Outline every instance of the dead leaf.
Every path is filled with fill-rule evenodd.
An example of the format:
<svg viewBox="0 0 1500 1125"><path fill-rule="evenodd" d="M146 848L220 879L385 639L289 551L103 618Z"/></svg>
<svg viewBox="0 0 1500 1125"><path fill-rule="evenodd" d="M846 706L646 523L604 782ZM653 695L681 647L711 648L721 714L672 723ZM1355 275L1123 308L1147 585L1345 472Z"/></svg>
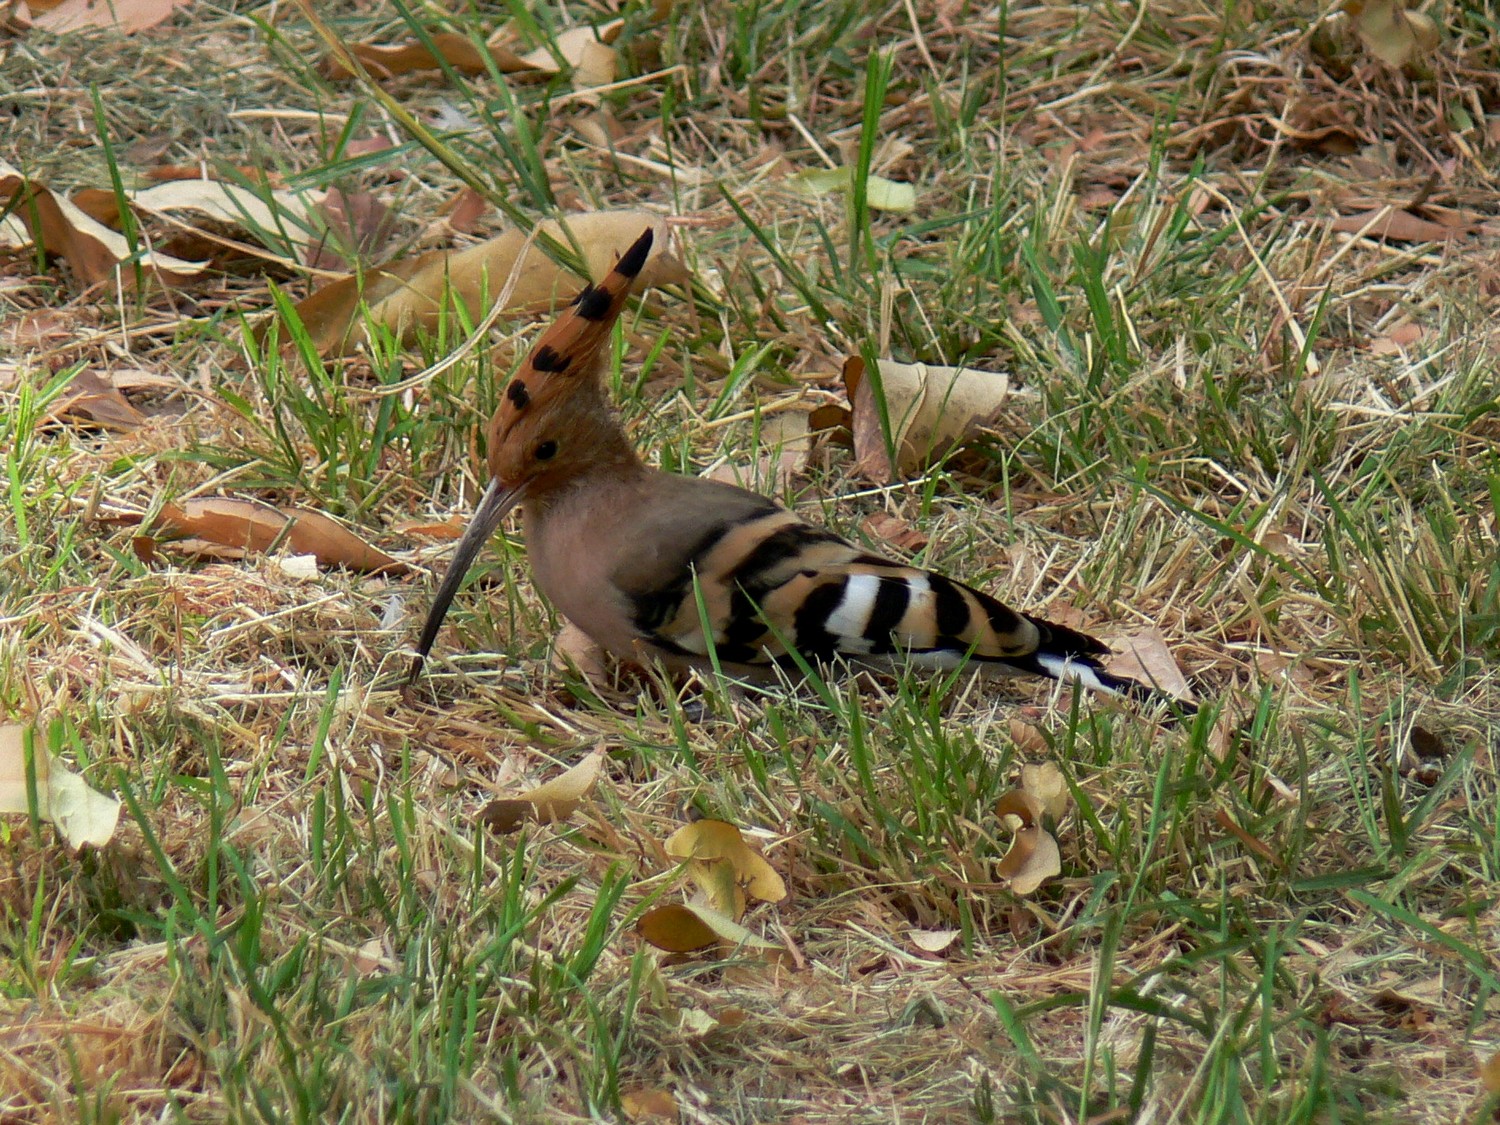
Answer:
<svg viewBox="0 0 1500 1125"><path fill-rule="evenodd" d="M1361 234L1366 237L1407 242L1440 242L1464 236L1472 229L1469 225L1450 226L1418 216L1408 211L1392 207L1384 207L1347 215L1341 215L1331 220L1329 224L1334 231Z"/></svg>
<svg viewBox="0 0 1500 1125"><path fill-rule="evenodd" d="M944 929L935 931L914 930L909 932L909 938L914 946L926 953L938 954L948 949L962 935L962 931L957 929Z"/></svg>
<svg viewBox="0 0 1500 1125"><path fill-rule="evenodd" d="M1061 873L1060 851L1054 838L1041 827L1042 805L1033 795L1020 790L1013 790L1000 798L996 811L1000 819L1013 818L1019 822L1012 845L996 867L997 874L1009 881L1011 893L1023 897L1032 894L1048 879Z"/></svg>
<svg viewBox="0 0 1500 1125"><path fill-rule="evenodd" d="M169 539L207 544L212 554L215 547L223 549L219 557L241 558L252 552L263 552L275 545L285 545L292 553L315 555L323 566L338 566L361 573L392 575L408 574L411 568L372 546L327 514L299 509L286 511L261 501L242 498L214 497L192 499L164 506L152 530L152 537L159 541Z"/></svg>
<svg viewBox="0 0 1500 1125"><path fill-rule="evenodd" d="M1021 769L1021 789L1035 799L1043 811L1055 821L1061 819L1071 807L1071 795L1064 776L1056 764L1048 762L1039 764L1023 765Z"/></svg>
<svg viewBox="0 0 1500 1125"><path fill-rule="evenodd" d="M861 525L864 531L873 538L883 540L902 552L915 553L925 547L929 541L928 537L900 517L884 512L876 512L866 517Z"/></svg>
<svg viewBox="0 0 1500 1125"><path fill-rule="evenodd" d="M47 417L57 419L82 417L105 429L121 432L130 432L145 424L147 418L122 395L111 379L88 368L78 371L48 408Z"/></svg>
<svg viewBox="0 0 1500 1125"><path fill-rule="evenodd" d="M1004 374L950 367L900 363L884 359L878 360L878 372L895 452L893 463L886 445L875 381L871 379L861 358L852 356L845 362L845 381L853 406L852 427L857 466L865 476L883 485L916 473L968 438L997 413L1010 391L1009 377Z"/></svg>
<svg viewBox="0 0 1500 1125"><path fill-rule="evenodd" d="M733 862L728 859L700 860L689 860L689 876L700 892L692 901L706 906L736 921L742 919L748 907L748 897L742 887Z"/></svg>
<svg viewBox="0 0 1500 1125"><path fill-rule="evenodd" d="M1126 651L1114 654L1105 661L1105 669L1112 675L1132 679L1147 684L1176 699L1193 702L1194 696L1163 635L1157 628L1149 627L1122 638L1118 642Z"/></svg>
<svg viewBox="0 0 1500 1125"><path fill-rule="evenodd" d="M638 920L635 931L650 944L669 952L678 953L693 952L715 946L720 940L719 932L702 919L694 909L685 904L668 904L649 911ZM723 918L723 922L730 922L729 918Z"/></svg>
<svg viewBox="0 0 1500 1125"><path fill-rule="evenodd" d="M508 309L571 299L581 284L515 228L497 237L462 251L435 250L408 260L391 262L363 274L333 282L298 303L295 310L321 352L347 354L366 343L365 319L358 312L362 300L367 307L370 321L386 326L408 343L419 330L433 331L446 310L446 297L461 302L474 322L482 319L493 301L509 286ZM656 232L652 252L640 275L639 288L685 281L689 274L670 251L664 217L641 211L611 211L576 214L565 220L567 230L583 252L590 279L597 282L607 274L618 258L649 226ZM539 223L540 234L570 244L555 221Z"/></svg>
<svg viewBox="0 0 1500 1125"><path fill-rule="evenodd" d="M1424 332L1421 325L1408 321L1402 321L1396 325L1387 333L1372 340L1370 346L1370 352L1374 355L1400 355L1423 338Z"/></svg>
<svg viewBox="0 0 1500 1125"><path fill-rule="evenodd" d="M727 951L745 949L764 954L785 955L785 950L755 934L726 915L705 906L692 904L669 904L651 910L637 922L636 932L652 945L669 952L683 953L696 951L719 945Z"/></svg>
<svg viewBox="0 0 1500 1125"><path fill-rule="evenodd" d="M396 216L377 195L369 192L345 192L332 187L316 208L325 232L321 238L303 240L305 264L317 269L332 270L346 269L353 263L370 258L386 248L397 226Z"/></svg>
<svg viewBox="0 0 1500 1125"><path fill-rule="evenodd" d="M489 201L473 189L466 186L459 191L446 211L448 226L457 233L467 234L473 231L478 221L490 208Z"/></svg>
<svg viewBox="0 0 1500 1125"><path fill-rule="evenodd" d="M559 55L565 65L574 70L600 66L593 49L615 41L624 25L623 19L615 19L596 28L583 27L566 30L554 38L557 55L545 46L520 55L513 50L507 29L497 32L482 49L466 36L449 32L433 32L428 37L435 51L417 39L398 44L346 44L348 51L377 79L439 68L439 58L460 74L472 76L486 73L491 63L503 74L533 74L544 77L560 73ZM352 77L352 72L339 58L329 57L322 65L323 74L336 80Z"/></svg>
<svg viewBox="0 0 1500 1125"><path fill-rule="evenodd" d="M676 1099L670 1092L658 1088L644 1087L634 1087L620 1092L621 1108L628 1122L659 1122L676 1123L681 1119Z"/></svg>
<svg viewBox="0 0 1500 1125"><path fill-rule="evenodd" d="M1419 60L1432 52L1440 41L1438 29L1432 18L1420 12L1408 11L1403 0L1344 0L1343 9L1349 15L1361 40L1369 51L1387 65L1397 69Z"/></svg>
<svg viewBox="0 0 1500 1125"><path fill-rule="evenodd" d="M134 286L134 253L128 240L41 184L27 178L5 161L0 160L0 209L11 208L11 229L17 226L24 228L26 238L40 246L47 254L63 257L76 277L85 285L119 281L127 289ZM144 274L170 286L201 275L209 267L207 262L183 260L144 248L138 257Z"/></svg>
<svg viewBox="0 0 1500 1125"><path fill-rule="evenodd" d="M752 897L760 901L774 903L783 901L787 893L784 881L765 859L746 842L736 826L720 820L703 819L684 826L673 833L663 845L668 855L674 858L705 861L723 859L732 864L738 880Z"/></svg>
<svg viewBox="0 0 1500 1125"><path fill-rule="evenodd" d="M1031 755L1044 754L1051 749L1046 739L1038 728L1019 719L1012 718L1008 724L1008 733L1017 750L1024 754Z"/></svg>
<svg viewBox="0 0 1500 1125"><path fill-rule="evenodd" d="M402 521L392 526L391 531L402 536L443 541L455 541L462 537L468 523L463 517L456 516L444 521L423 520L419 519Z"/></svg>
<svg viewBox="0 0 1500 1125"><path fill-rule="evenodd" d="M40 738L32 738L32 748L36 815L54 825L68 845L76 851L85 844L101 848L112 838L118 822L120 802L90 788L81 776L70 771L62 761L51 757ZM27 728L20 724L0 724L0 813L31 813L27 781Z"/></svg>
<svg viewBox="0 0 1500 1125"><path fill-rule="evenodd" d="M595 788L602 772L605 754L602 749L592 752L565 773L515 798L494 799L481 811L480 818L493 832L504 833L512 831L529 818L541 823L556 823L568 819Z"/></svg>
<svg viewBox="0 0 1500 1125"><path fill-rule="evenodd" d="M56 5L26 4L34 14L22 17L36 27L55 34L90 28L115 28L125 33L134 33L155 27L170 17L176 9L188 6L190 0L73 0L64 0Z"/></svg>

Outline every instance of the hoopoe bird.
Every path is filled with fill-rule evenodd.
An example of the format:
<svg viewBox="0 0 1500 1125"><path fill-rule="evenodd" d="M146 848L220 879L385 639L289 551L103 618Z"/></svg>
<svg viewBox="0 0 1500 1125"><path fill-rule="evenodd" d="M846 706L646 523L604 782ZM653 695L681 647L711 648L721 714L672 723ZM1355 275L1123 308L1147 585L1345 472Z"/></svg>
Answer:
<svg viewBox="0 0 1500 1125"><path fill-rule="evenodd" d="M1090 635L1011 609L993 597L948 578L865 551L759 494L726 483L668 473L647 466L634 450L607 400L602 374L604 345L650 252L653 234L648 228L600 284L587 286L539 340L509 384L486 430L489 481L425 619L408 683L415 682L456 591L478 553L513 507L523 507L525 540L535 584L550 604L606 651L633 663L659 662L672 670L717 668L732 676L760 679L780 665L796 671L790 648L815 665L844 659L857 664L953 670L967 661L983 671L1077 682L1097 691L1149 700L1166 699L1142 683L1108 674L1100 660L1111 650Z"/></svg>

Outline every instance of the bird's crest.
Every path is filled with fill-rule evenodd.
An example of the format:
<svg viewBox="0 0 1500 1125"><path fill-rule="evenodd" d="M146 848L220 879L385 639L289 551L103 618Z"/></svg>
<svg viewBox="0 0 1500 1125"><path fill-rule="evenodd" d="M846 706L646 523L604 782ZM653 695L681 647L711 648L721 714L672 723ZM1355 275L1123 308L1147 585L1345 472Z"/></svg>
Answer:
<svg viewBox="0 0 1500 1125"><path fill-rule="evenodd" d="M598 285L588 284L541 337L505 389L505 397L491 424L493 433L503 434L514 420L549 401L572 393L580 380L594 377L603 348L654 243L653 231L648 227L619 259L609 274Z"/></svg>

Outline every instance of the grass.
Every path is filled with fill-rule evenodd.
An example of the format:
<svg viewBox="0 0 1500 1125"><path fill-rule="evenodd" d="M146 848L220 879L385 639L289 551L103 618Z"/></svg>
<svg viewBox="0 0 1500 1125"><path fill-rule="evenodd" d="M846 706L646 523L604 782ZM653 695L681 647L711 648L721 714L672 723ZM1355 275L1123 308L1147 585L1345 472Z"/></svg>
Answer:
<svg viewBox="0 0 1500 1125"><path fill-rule="evenodd" d="M500 316L489 348L420 380L473 329L460 314L409 350L375 324L359 357L322 359L294 323L261 340L244 316L295 300L308 282L243 264L199 283L117 299L26 251L1 263L0 692L6 711L126 806L114 843L77 855L27 817L0 819L0 1112L6 1120L541 1121L640 1118L638 1090L670 1091L684 1121L1189 1122L1208 1125L1489 1120L1496 1108L1478 1068L1500 1045L1496 926L1500 723L1500 461L1493 330L1500 42L1483 6L1429 5L1444 42L1404 76L1374 63L1340 21L1303 7L866 5L818 1L705 8L626 5L617 51L624 81L592 108L567 83L427 73L371 86L321 77L322 39L292 7L191 8L156 33L17 38L0 61L0 103L17 110L11 162L57 187L127 191L157 162L249 166L292 185L374 193L398 211L394 248L452 243L439 218L465 184L493 203L474 239L563 210L641 205L677 216L694 289L652 295L626 318L608 377L640 448L676 471L761 470L762 423L793 400L832 401L848 354L1005 369L1020 386L978 442L916 480L873 488L835 446L777 483L782 500L875 549L864 517L895 514L928 536L921 561L1114 637L1156 625L1208 703L1181 726L1033 686L869 677L761 693L704 685L682 697L624 671L590 682L552 661L558 622L530 586L516 529L496 538L440 640L423 702L393 690L432 584L328 572L306 583L267 560L143 562L131 549L134 519L184 495L247 494L331 511L406 558L439 567L444 544L399 529L467 513L478 491L475 436L536 317ZM746 924L796 951L789 969L748 956L665 958L634 938L634 921L680 882L660 841L699 813L749 828L792 894ZM1058 764L1073 804L1057 827L1064 872L1022 900L995 873L1011 842L992 811L1025 762ZM318 8L335 36L378 43L454 30L480 43L508 17L536 44L602 16L583 6L446 11L402 5ZM570 821L498 838L478 821L485 801L555 775L596 744L609 749L608 781ZM181 387L133 392L148 424L117 434L51 411L70 372L85 366L175 375ZM1420 246L1332 230L1325 219L1387 204L1470 225L1463 236ZM808 198L786 176L833 163L917 185L914 214L877 211L863 189ZM1441 760L1418 771L1414 727L1437 735ZM350 151L373 132L400 149ZM954 931L936 955L913 937Z"/></svg>

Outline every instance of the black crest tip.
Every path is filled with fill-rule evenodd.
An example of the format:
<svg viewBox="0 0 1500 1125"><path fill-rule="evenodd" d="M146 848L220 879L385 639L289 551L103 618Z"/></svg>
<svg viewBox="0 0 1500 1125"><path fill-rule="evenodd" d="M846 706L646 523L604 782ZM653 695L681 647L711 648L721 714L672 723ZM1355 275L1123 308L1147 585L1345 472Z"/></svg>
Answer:
<svg viewBox="0 0 1500 1125"><path fill-rule="evenodd" d="M654 239L654 231L648 227L630 247L615 265L615 272L627 277L633 278L637 276L643 267L653 245Z"/></svg>

